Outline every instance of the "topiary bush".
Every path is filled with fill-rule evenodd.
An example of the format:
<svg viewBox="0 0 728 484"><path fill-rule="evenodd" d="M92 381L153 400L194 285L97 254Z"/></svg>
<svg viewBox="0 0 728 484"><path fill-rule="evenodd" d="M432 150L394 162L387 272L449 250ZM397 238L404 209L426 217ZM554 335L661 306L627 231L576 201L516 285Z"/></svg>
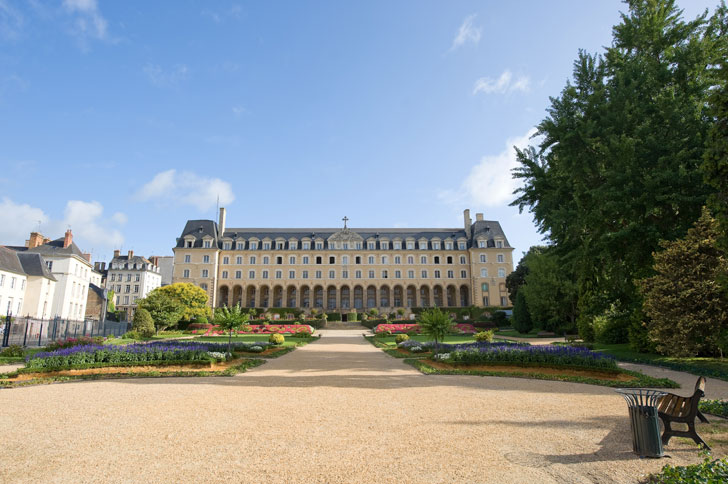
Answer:
<svg viewBox="0 0 728 484"><path fill-rule="evenodd" d="M406 334L397 334L395 338L395 343L397 343L398 344L410 339L410 337Z"/></svg>
<svg viewBox="0 0 728 484"><path fill-rule="evenodd" d="M152 337L155 333L155 327L153 319L151 315L147 310L142 308L138 308L135 313L133 322L132 329L138 333L143 337Z"/></svg>
<svg viewBox="0 0 728 484"><path fill-rule="evenodd" d="M503 311L497 311L492 314L491 318L491 322L497 326L498 327L504 326L508 325L508 319L506 313Z"/></svg>
<svg viewBox="0 0 728 484"><path fill-rule="evenodd" d="M513 311L512 326L520 333L528 333L533 327L533 323L527 306L525 294L522 291L517 293Z"/></svg>
<svg viewBox="0 0 728 484"><path fill-rule="evenodd" d="M134 340L143 338L142 337L141 335L138 331L132 330L121 336L122 339L134 339Z"/></svg>
<svg viewBox="0 0 728 484"><path fill-rule="evenodd" d="M493 342L494 332L491 330L487 331L482 331L474 335L476 341L479 342Z"/></svg>
<svg viewBox="0 0 728 484"><path fill-rule="evenodd" d="M276 333L272 333L269 338L269 342L276 345L281 345L285 342L285 338L282 334Z"/></svg>

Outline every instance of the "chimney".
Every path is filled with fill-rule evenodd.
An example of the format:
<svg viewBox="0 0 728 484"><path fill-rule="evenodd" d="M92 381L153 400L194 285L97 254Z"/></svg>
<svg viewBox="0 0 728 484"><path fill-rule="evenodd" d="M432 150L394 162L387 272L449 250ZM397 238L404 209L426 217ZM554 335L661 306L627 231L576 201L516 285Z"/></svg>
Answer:
<svg viewBox="0 0 728 484"><path fill-rule="evenodd" d="M73 238L71 229L68 229L65 234L63 246L63 248L67 248L68 247L72 244Z"/></svg>
<svg viewBox="0 0 728 484"><path fill-rule="evenodd" d="M133 256L133 250L129 250L128 253L128 259L131 260Z"/></svg>
<svg viewBox="0 0 728 484"><path fill-rule="evenodd" d="M482 221L484 220L484 216L483 213L476 213L476 221Z"/></svg>
<svg viewBox="0 0 728 484"><path fill-rule="evenodd" d="M114 250L114 258L118 258L120 255L120 250Z"/></svg>
<svg viewBox="0 0 728 484"><path fill-rule="evenodd" d="M219 211L218 235L221 237L224 236L225 227L226 221L226 209L222 206Z"/></svg>
<svg viewBox="0 0 728 484"><path fill-rule="evenodd" d="M464 230L466 235L469 240L472 236L471 231L472 220L470 217L470 211L469 209L465 209L463 213L464 221Z"/></svg>
<svg viewBox="0 0 728 484"><path fill-rule="evenodd" d="M30 249L37 247L44 244L47 239L37 232L31 232L30 237L28 241L26 241L26 247Z"/></svg>
<svg viewBox="0 0 728 484"><path fill-rule="evenodd" d="M83 257L89 262L91 262L91 254L89 253L82 253Z"/></svg>

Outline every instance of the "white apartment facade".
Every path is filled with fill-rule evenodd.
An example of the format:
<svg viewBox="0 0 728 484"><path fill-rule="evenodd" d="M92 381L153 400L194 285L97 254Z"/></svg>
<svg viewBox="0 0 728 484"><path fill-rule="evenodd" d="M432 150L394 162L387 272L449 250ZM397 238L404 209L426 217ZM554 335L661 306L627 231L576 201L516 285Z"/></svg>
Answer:
<svg viewBox="0 0 728 484"><path fill-rule="evenodd" d="M114 250L114 257L110 263L106 278L106 288L110 291L114 291L114 302L117 310L125 311L127 320L132 320L136 307L137 301L145 297L153 290L161 286L162 280L160 268L148 259L134 255L133 251L128 251L127 255L122 256L119 250Z"/></svg>
<svg viewBox="0 0 728 484"><path fill-rule="evenodd" d="M13 315L17 315L22 314L27 281L27 277L24 272L21 264L15 252L4 247L0 247L0 316Z"/></svg>
<svg viewBox="0 0 728 484"><path fill-rule="evenodd" d="M51 241L36 233L32 233L27 245L27 252L40 254L46 262L48 269L53 276L57 280L50 312L51 317L59 317L63 319L83 320L85 316L89 283L93 269L90 259L90 255L83 253L73 241L70 228L62 238Z"/></svg>

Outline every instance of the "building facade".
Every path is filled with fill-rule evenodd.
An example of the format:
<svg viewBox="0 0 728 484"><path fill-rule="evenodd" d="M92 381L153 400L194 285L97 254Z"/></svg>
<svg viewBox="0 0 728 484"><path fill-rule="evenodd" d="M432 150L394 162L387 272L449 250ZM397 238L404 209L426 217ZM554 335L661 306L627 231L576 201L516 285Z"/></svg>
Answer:
<svg viewBox="0 0 728 484"><path fill-rule="evenodd" d="M486 221L479 212L472 222L469 209L464 211L463 228L392 229L388 228L362 229L349 228L344 217L344 228L276 229L226 228L226 210L221 207L219 221L189 219L174 249L174 265L173 282L190 282L206 290L212 307L223 306L313 308L344 312L376 308L381 311L416 307L511 306L504 280L513 269L511 247L498 221Z"/></svg>
<svg viewBox="0 0 728 484"><path fill-rule="evenodd" d="M88 288L93 267L90 261L91 256L87 253L83 253L73 241L72 231L68 229L63 238L51 240L36 232L31 233L25 248L17 248L29 254L39 254L45 262L48 270L57 281L55 287L50 313L50 317L59 317L63 319L83 320L85 316Z"/></svg>
<svg viewBox="0 0 728 484"><path fill-rule="evenodd" d="M5 247L0 247L0 315L10 314L40 319L46 319L52 316L51 310L55 291L56 280L48 269L43 258L38 254L23 252Z"/></svg>
<svg viewBox="0 0 728 484"><path fill-rule="evenodd" d="M113 258L108 267L106 278L106 289L114 292L114 302L117 311L121 310L126 313L127 320L131 320L136 309L137 300L145 297L151 291L161 286L161 279L160 268L144 257L134 255L133 251L128 251L127 255L121 255L119 250L115 250Z"/></svg>

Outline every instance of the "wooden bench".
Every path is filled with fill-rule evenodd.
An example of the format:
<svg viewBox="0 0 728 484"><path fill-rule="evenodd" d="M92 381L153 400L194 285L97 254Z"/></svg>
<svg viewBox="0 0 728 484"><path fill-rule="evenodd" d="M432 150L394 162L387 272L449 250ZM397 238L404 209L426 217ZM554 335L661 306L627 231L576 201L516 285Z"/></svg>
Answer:
<svg viewBox="0 0 728 484"><path fill-rule="evenodd" d="M701 445L710 451L710 448L698 434L695 428L695 418L697 417L702 423L709 423L706 417L699 411L698 406L700 399L705 396L704 391L706 381L704 377L699 377L696 383L693 395L688 397L682 397L678 395L668 393L660 401L658 405L658 415L663 422L664 426L664 431L662 437L662 441L663 445L667 445L671 437L676 436L692 438L696 444ZM678 430L672 430L671 423L685 423L688 427L688 431Z"/></svg>

